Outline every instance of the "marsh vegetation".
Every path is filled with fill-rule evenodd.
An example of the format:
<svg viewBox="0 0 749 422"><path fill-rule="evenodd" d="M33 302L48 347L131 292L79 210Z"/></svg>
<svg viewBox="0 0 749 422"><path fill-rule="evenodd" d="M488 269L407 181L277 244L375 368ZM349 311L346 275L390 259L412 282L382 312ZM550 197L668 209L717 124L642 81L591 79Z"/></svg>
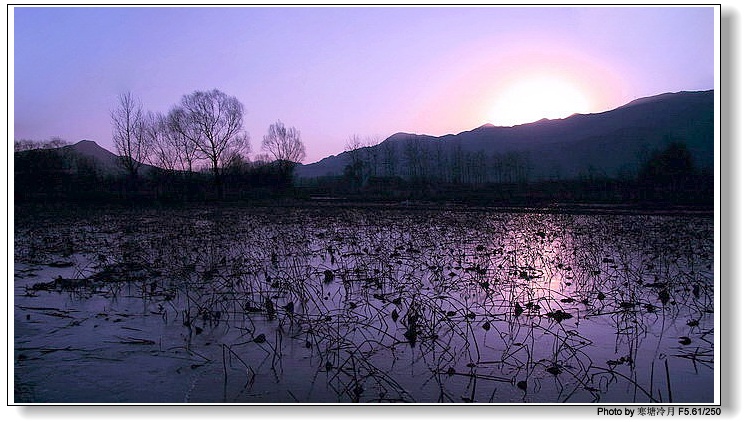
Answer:
<svg viewBox="0 0 749 422"><path fill-rule="evenodd" d="M620 403L713 402L714 385L713 215L629 215L514 212L491 210L329 207L319 208L216 208L32 212L15 214L14 376L16 402L342 402Z"/></svg>

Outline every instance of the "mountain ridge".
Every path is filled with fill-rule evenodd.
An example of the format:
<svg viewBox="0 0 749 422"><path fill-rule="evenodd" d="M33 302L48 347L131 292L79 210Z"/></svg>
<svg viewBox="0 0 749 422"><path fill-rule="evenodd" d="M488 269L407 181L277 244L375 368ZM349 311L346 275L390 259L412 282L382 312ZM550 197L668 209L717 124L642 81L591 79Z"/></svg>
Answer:
<svg viewBox="0 0 749 422"><path fill-rule="evenodd" d="M513 126L496 126L488 123L466 131L438 136L397 132L389 136L377 145L359 149L366 154L378 156L380 161L371 166L380 169L380 174L369 175L408 177L411 170L406 154L409 147L424 156L419 159L432 161L419 163L432 167L448 165L447 161L435 162L434 155L456 153L471 155L475 165L491 166L490 161L518 153L528 161L527 175L530 180L573 178L593 172L610 176L636 172L648 153L665 147L668 142L679 141L686 143L698 168L712 168L714 158L714 90L663 93L634 100L614 109L598 113L576 114L560 119L545 119ZM120 157L91 140L84 139L74 144L63 146L60 150L91 159L103 174L121 175L125 172L120 163ZM296 166L296 176L303 179L327 176L341 176L351 161L351 153L345 151L310 164ZM157 167L142 163L141 174L146 174ZM383 156L392 155L392 163L385 162ZM388 166L394 169L386 173L381 170Z"/></svg>
<svg viewBox="0 0 749 422"><path fill-rule="evenodd" d="M435 155L440 148L456 149L479 154L483 153L486 157L515 152L529 156L533 167L528 177L533 180L576 177L591 170L610 176L635 172L645 152L663 148L669 141L683 141L694 156L697 167L704 168L713 166L714 90L663 93L634 100L622 106L603 112L584 114L575 114L563 119L545 119L513 126L496 126L487 124L459 133L439 136L411 134L399 132L390 136L377 145L363 150L380 155L394 144L420 143L427 146L424 153ZM349 152L343 152L313 163L297 167L297 177L304 178L341 175L351 161ZM399 158L402 167L402 152Z"/></svg>

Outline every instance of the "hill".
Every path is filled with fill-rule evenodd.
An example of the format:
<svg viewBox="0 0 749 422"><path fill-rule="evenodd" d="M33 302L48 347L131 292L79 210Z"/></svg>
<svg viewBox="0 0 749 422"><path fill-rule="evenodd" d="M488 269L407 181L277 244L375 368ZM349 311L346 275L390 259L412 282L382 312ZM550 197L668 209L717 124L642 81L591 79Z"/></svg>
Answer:
<svg viewBox="0 0 749 422"><path fill-rule="evenodd" d="M375 146L326 158L318 162L298 167L296 175L301 178L342 175L348 165L358 160L363 162L372 176L424 177L467 182L477 181L502 182L524 177L528 180L570 179L593 175L612 177L621 177L635 174L653 151L664 149L671 142L685 143L698 169L713 168L714 154L714 91L704 91L669 93L639 99L607 112L575 115L562 119L546 120L509 127L485 125L469 131L437 137L403 133L396 133Z"/></svg>
<svg viewBox="0 0 749 422"><path fill-rule="evenodd" d="M77 143L65 146L60 148L61 152L68 156L74 156L86 158L103 174L117 175L125 173L119 163L119 157L111 152L103 148L93 141L89 140L82 140Z"/></svg>
<svg viewBox="0 0 749 422"><path fill-rule="evenodd" d="M93 163L99 172L103 175L123 175L125 172L120 163L120 157L100 146L96 142L89 140L82 140L74 144L65 146L60 148L61 152L69 156L74 156L86 158L89 162ZM139 172L143 175L147 174L157 168L147 164L141 164Z"/></svg>

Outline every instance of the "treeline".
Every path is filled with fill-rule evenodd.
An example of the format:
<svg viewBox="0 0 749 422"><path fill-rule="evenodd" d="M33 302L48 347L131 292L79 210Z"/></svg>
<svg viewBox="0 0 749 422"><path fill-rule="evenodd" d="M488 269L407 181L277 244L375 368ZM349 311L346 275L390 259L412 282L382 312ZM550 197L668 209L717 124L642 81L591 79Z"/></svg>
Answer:
<svg viewBox="0 0 749 422"><path fill-rule="evenodd" d="M118 95L116 107L111 111L112 137L117 156L113 169L75 152L58 138L43 142L23 140L15 142L14 194L17 200L93 199L134 201L147 200L217 200L287 195L292 185L294 166L305 158L306 152L298 130L279 121L272 123L262 141L261 153L250 159L250 142L244 127L244 106L238 99L218 90L192 92L164 113L145 110L139 99L129 92Z"/></svg>
<svg viewBox="0 0 749 422"><path fill-rule="evenodd" d="M344 170L344 176L351 180L355 185L362 186L369 184L371 178L400 178L411 183L421 184L428 183L479 186L489 183L500 184L527 184L531 179L532 160L528 152L512 151L488 154L482 150L472 151L466 149L459 143L449 144L421 139L415 135L398 142L385 142L381 144L363 146L354 135L347 144L347 154L349 161Z"/></svg>
<svg viewBox="0 0 749 422"><path fill-rule="evenodd" d="M264 153L257 157L258 165L251 165L248 157L251 149L249 139L244 127L244 106L237 98L215 89L211 91L196 91L185 96L166 113L144 111L140 101L128 92L118 96L118 105L111 113L114 145L128 180L129 190L136 192L140 190L140 169L145 162L157 168L155 179L167 179L171 183L186 183L189 191L193 190L193 173L200 167L210 175L215 200L224 199L227 178L237 179L238 174L252 178L290 180L293 170L293 163L301 162L306 154L299 130L293 127L288 128L280 121L270 125L267 135L263 136L262 147ZM274 169L268 162L272 160L276 164Z"/></svg>
<svg viewBox="0 0 749 422"><path fill-rule="evenodd" d="M671 141L664 149L651 151L643 158L638 171L610 176L592 167L573 178L557 178L535 179L530 176L533 163L528 153L513 151L488 155L482 151L466 151L459 144L446 148L439 144L430 145L414 138L400 144L383 144L378 148L367 146L351 149L347 153L349 161L341 175L304 179L297 181L310 195L321 197L344 197L365 200L419 200L462 201L495 205L509 204L531 206L555 202L650 203L696 205L711 205L713 201L713 170L697 168L687 146L683 142Z"/></svg>
<svg viewBox="0 0 749 422"><path fill-rule="evenodd" d="M364 154L365 148L355 148L343 175L305 179L294 178L294 162L236 159L221 167L221 196L216 192L215 174L210 166L190 171L149 166L139 169L139 176L135 179L123 169L115 173L102 169L99 163L66 147L58 139L45 143L21 142L16 144L14 182L15 201L47 201L70 200L120 202L154 201L169 202L212 201L218 200L258 202L289 199L299 200L328 198L340 201L395 201L418 200L471 203L489 205L512 205L533 206L554 203L641 203L699 205L710 206L713 202L713 172L695 168L690 152L683 143L672 143L662 150L654 151L643 163L637 174L628 178L612 178L599 173L589 172L574 179L531 181L526 178L522 157L510 154L497 156L494 162L495 178L477 176L481 156L465 154L471 159L437 170L440 176L427 172L421 175L415 165L413 176L388 175L387 165L382 171L373 169Z"/></svg>
<svg viewBox="0 0 749 422"><path fill-rule="evenodd" d="M51 201L66 199L91 199L108 190L103 175L95 161L87 157L72 153L69 149L63 148L66 144L63 140L56 138L46 142L41 142L26 140L14 142L14 173L13 177L14 197L16 201L38 200Z"/></svg>
<svg viewBox="0 0 749 422"><path fill-rule="evenodd" d="M211 167L197 168L193 171L145 166L139 168L137 179L121 168L113 170L94 159L76 152L73 148L59 140L45 142L22 141L16 143L14 158L14 197L17 202L34 201L53 202L57 201L132 202L148 202L152 201L169 202L213 201L218 199L214 176ZM251 161L236 159L221 168L222 200L260 200L268 198L276 199L294 196L293 175L293 163L280 161L270 162L261 160Z"/></svg>
<svg viewBox="0 0 749 422"><path fill-rule="evenodd" d="M314 178L295 177L295 167L305 158L306 152L299 130L278 121L270 125L262 140L261 151L252 158L249 138L244 128L244 106L235 98L217 90L188 93L166 112L146 111L138 99L130 93L121 94L111 114L112 134L117 156L112 168L77 152L60 139L41 142L19 140L15 142L14 175L14 196L17 201L97 200L102 201L262 201L266 199L311 199L324 197L358 201L396 201L411 200L460 201L496 205L537 205L557 202L651 203L708 205L713 203L713 170L698 169L686 144L673 140L662 150L653 151L644 156L638 170L630 174L608 175L592 167L576 177L534 179L534 162L527 153L516 151L489 154L462 148L460 143L445 145L415 136L381 143L375 138L350 137L346 145L347 162L340 175Z"/></svg>

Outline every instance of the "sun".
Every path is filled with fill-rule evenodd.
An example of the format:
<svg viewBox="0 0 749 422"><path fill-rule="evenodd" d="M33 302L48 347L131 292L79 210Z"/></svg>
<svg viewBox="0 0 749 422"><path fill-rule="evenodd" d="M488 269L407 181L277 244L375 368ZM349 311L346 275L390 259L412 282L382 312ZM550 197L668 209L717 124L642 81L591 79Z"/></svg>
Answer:
<svg viewBox="0 0 749 422"><path fill-rule="evenodd" d="M590 113L590 101L583 89L571 80L560 76L540 74L520 77L507 83L499 91L497 98L487 117L492 124L503 126L510 126L537 121L544 118L551 119L564 118L576 113Z"/></svg>

